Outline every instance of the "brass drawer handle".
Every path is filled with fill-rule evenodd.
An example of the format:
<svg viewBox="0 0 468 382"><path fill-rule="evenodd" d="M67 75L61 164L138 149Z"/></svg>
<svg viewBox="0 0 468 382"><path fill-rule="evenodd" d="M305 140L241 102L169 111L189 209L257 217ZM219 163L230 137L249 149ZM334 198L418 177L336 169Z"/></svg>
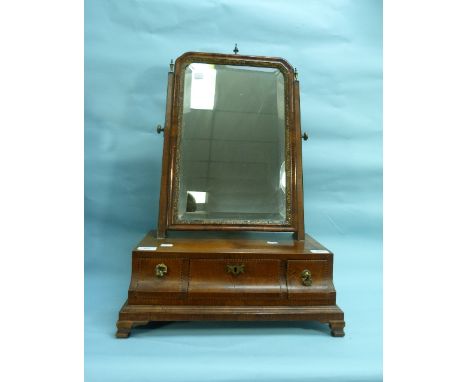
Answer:
<svg viewBox="0 0 468 382"><path fill-rule="evenodd" d="M244 273L245 264L241 264L239 265L228 265L227 264L226 269L228 273L232 273L234 276L238 276L239 274Z"/></svg>
<svg viewBox="0 0 468 382"><path fill-rule="evenodd" d="M301 274L302 284L306 286L311 286L312 284L312 277L311 273L308 269L304 269Z"/></svg>
<svg viewBox="0 0 468 382"><path fill-rule="evenodd" d="M160 263L162 264L158 264L155 269L155 273L157 277L161 278L165 276L167 274L168 268L164 263Z"/></svg>

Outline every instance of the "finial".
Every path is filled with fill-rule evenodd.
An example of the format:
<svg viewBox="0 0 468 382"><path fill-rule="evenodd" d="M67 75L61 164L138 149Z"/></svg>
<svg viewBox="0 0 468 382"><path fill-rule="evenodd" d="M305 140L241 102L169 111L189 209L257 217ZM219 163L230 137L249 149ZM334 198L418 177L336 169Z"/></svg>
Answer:
<svg viewBox="0 0 468 382"><path fill-rule="evenodd" d="M174 66L173 59L171 59L170 66L170 72L173 72L174 70Z"/></svg>
<svg viewBox="0 0 468 382"><path fill-rule="evenodd" d="M297 81L298 78L298 73L297 68L294 68L294 76Z"/></svg>
<svg viewBox="0 0 468 382"><path fill-rule="evenodd" d="M237 43L235 43L235 47L233 51L235 55L236 54L237 55L239 51L237 47Z"/></svg>

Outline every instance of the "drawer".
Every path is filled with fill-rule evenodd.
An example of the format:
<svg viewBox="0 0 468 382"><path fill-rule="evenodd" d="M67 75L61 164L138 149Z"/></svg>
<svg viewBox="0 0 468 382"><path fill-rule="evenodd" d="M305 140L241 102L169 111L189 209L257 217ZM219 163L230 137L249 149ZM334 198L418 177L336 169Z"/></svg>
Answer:
<svg viewBox="0 0 468 382"><path fill-rule="evenodd" d="M309 294L318 292L329 293L333 288L331 280L331 272L329 260L289 260L287 264L287 273L288 295L289 298L308 298Z"/></svg>
<svg viewBox="0 0 468 382"><path fill-rule="evenodd" d="M280 261L272 259L196 259L190 261L189 285L188 290L190 295L196 297L212 297L231 296L235 294L241 297L257 297L261 296L266 297L279 297L281 294L280 271Z"/></svg>
<svg viewBox="0 0 468 382"><path fill-rule="evenodd" d="M138 259L136 278L136 284L133 290L139 292L168 293L176 293L178 294L183 292L183 267L184 259L162 258L142 258Z"/></svg>

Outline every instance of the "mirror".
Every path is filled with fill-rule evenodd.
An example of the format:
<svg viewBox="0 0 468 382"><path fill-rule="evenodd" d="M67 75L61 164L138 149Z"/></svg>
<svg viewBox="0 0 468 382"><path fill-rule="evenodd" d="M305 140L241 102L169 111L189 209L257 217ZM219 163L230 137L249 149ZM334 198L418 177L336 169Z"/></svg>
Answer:
<svg viewBox="0 0 468 382"><path fill-rule="evenodd" d="M181 115L178 151L176 158L176 192L175 219L178 224L287 224L287 213L288 165L286 160L285 81L283 74L278 68L200 63L188 64L183 73L183 98L181 102Z"/></svg>

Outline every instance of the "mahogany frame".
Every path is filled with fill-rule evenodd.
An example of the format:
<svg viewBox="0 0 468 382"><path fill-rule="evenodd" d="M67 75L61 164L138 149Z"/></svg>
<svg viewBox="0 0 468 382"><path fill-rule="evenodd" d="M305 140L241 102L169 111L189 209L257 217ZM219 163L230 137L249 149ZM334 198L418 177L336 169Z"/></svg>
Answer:
<svg viewBox="0 0 468 382"><path fill-rule="evenodd" d="M302 179L302 145L300 115L299 82L296 78L294 68L285 60L281 58L261 56L251 56L232 54L223 54L188 52L180 56L175 63L175 70L168 73L167 98L164 131L164 145L163 150L157 238L166 238L168 230L196 231L201 230L226 231L252 231L293 232L295 240L304 240L303 184ZM289 220L286 224L232 224L228 223L210 224L197 223L189 224L182 224L175 221L176 196L175 191L176 173L177 169L176 164L181 123L181 107L183 100L183 77L186 66L194 62L230 65L266 67L274 67L279 69L283 74L285 81L285 93L286 149L285 158L290 164L289 176L287 180L287 194L286 207Z"/></svg>

